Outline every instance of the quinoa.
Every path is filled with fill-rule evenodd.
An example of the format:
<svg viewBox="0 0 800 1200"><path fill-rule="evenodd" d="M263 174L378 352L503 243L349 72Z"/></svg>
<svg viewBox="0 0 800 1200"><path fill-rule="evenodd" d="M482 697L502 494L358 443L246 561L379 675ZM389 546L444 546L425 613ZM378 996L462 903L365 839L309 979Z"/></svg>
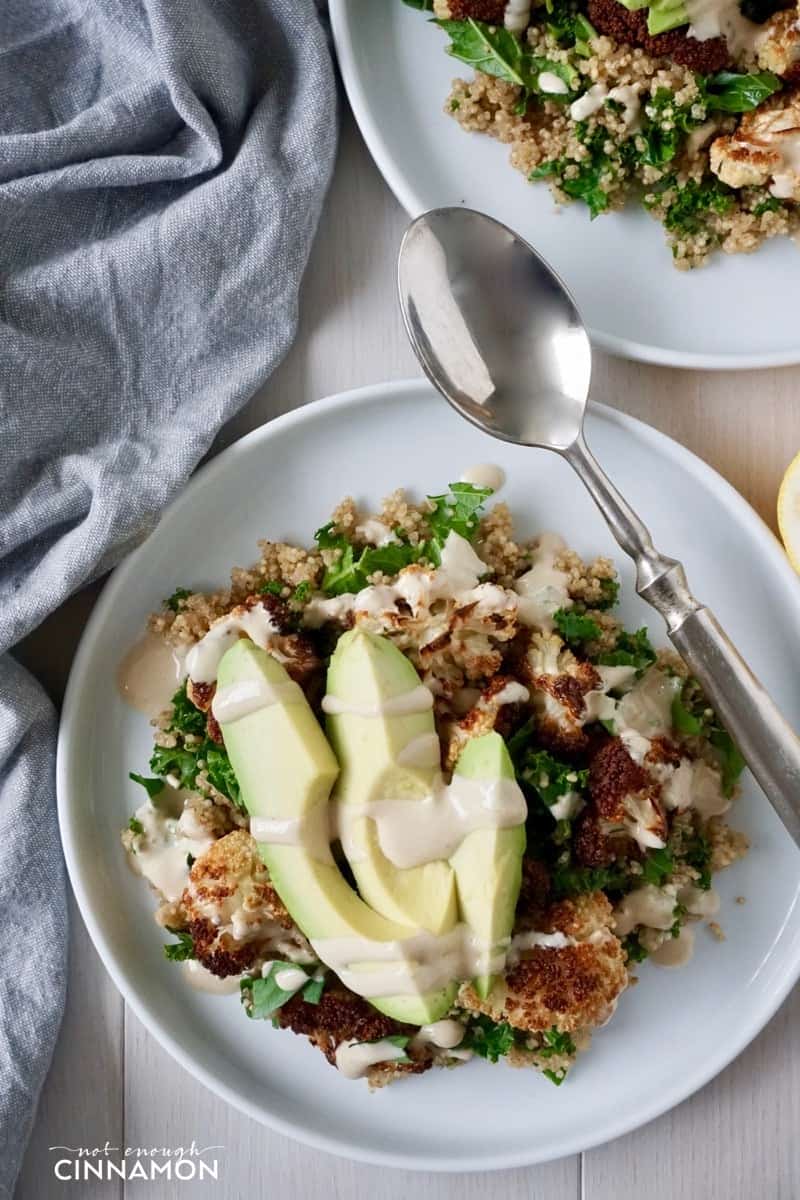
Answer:
<svg viewBox="0 0 800 1200"><path fill-rule="evenodd" d="M509 146L511 164L531 180L546 179L557 205L584 200L593 216L621 209L633 197L664 226L675 266L681 271L704 266L715 249L727 254L750 253L772 237L798 235L800 219L796 202L776 200L767 186L734 188L723 182L710 153L711 143L723 144L737 128L740 117L708 109L694 72L710 76L731 64L725 39L696 40L684 28L649 37L644 10L629 11L617 0L588 0L587 16L599 32L584 55L558 41L547 27L547 10L534 8L524 42L537 61L544 60L573 79L567 98L524 95L521 86L477 70L471 79L454 79L444 110L467 131L486 134ZM572 118L570 102L593 87L602 87L605 101L585 118ZM608 93L617 87L634 99L629 113L621 103L608 102ZM460 7L474 17L475 5L465 1ZM753 56L744 69L759 68ZM800 89L796 88L797 99L787 101L800 106Z"/></svg>

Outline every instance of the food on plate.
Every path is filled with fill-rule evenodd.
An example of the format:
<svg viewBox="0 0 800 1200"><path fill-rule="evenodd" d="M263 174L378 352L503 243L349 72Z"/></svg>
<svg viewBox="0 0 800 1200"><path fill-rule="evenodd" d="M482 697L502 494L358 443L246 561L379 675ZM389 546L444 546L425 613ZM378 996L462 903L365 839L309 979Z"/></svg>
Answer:
<svg viewBox="0 0 800 1200"><path fill-rule="evenodd" d="M715 247L729 253L749 252L776 235L797 235L800 227L800 16L797 6L777 0L544 0L540 3L492 0L404 0L409 6L433 12L432 21L448 37L447 52L474 72L454 81L444 109L468 131L486 133L511 146L511 163L532 181L547 180L556 202L582 201L593 217L622 208L632 198L663 224L676 266L684 270L704 264Z"/></svg>
<svg viewBox="0 0 800 1200"><path fill-rule="evenodd" d="M585 562L554 533L515 538L510 510L485 487L463 482L416 504L398 490L371 516L346 499L316 535L314 548L263 541L259 563L232 573L230 587L207 594L179 587L151 619L146 652L170 698L154 716L155 743L147 773L130 776L147 793L121 836L130 862L158 894L156 921L172 935L164 951L201 990L238 992L247 1016L304 1035L347 1078L367 1077L371 1087L477 1056L535 1068L559 1084L595 1029L608 1022L639 963L680 964L690 958L696 925L719 910L711 875L744 853L747 841L725 823L743 764L738 751L679 658L653 649L646 630L626 631L614 614L620 585L608 558ZM142 673L129 654L125 671Z"/></svg>

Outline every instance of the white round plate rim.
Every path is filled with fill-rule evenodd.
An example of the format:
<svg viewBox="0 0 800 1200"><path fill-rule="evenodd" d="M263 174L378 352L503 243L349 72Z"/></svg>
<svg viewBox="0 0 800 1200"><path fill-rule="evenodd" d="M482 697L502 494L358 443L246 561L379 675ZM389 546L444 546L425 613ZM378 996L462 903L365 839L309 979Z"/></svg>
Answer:
<svg viewBox="0 0 800 1200"><path fill-rule="evenodd" d="M412 181L398 166L386 142L377 119L373 114L357 67L353 39L353 26L349 14L350 0L329 0L329 11L332 33L346 94L362 136L382 176L400 204L412 220L428 208L416 190ZM727 370L748 370L797 365L800 361L800 341L796 348L755 353L699 353L695 351L673 351L611 334L590 325L589 332L593 343L615 356L658 365L684 369Z"/></svg>
<svg viewBox="0 0 800 1200"><path fill-rule="evenodd" d="M113 608L116 598L134 577L147 541L113 571L84 630L67 686L58 736L57 773L58 818L65 858L73 891L95 948L121 995L160 1045L195 1078L234 1107L275 1130L317 1149L362 1162L392 1167L442 1172L489 1171L532 1165L587 1150L637 1129L685 1100L723 1070L767 1024L800 976L800 958L782 963L779 983L742 1024L739 1035L686 1073L672 1089L653 1097L650 1105L624 1117L602 1117L596 1137L576 1137L568 1132L543 1152L522 1149L517 1153L466 1155L409 1160L408 1156L337 1138L317 1135L252 1101L218 1079L191 1056L165 1028L142 994L136 975L123 969L89 902L76 833L72 829L73 813L80 802L69 785L78 749L71 734L90 672L94 638ZM266 444L292 426L313 422L317 414L348 410L416 393L437 396L425 379L410 379L358 388L313 402L274 419L238 440L201 468L166 510L161 524L191 504L195 495L219 474L231 470L240 456L259 443ZM770 529L732 486L689 450L653 428L606 405L593 404L595 412L622 433L636 436L701 480L724 502L739 524L747 526L763 543L763 551L784 581L800 619L800 593L795 576Z"/></svg>

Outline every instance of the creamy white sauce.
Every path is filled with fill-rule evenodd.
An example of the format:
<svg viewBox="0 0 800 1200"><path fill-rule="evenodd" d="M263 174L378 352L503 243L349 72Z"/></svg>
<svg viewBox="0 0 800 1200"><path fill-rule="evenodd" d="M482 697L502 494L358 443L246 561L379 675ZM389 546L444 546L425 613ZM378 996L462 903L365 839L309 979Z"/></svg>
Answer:
<svg viewBox="0 0 800 1200"><path fill-rule="evenodd" d="M678 901L676 888L672 884L659 888L650 884L646 884L625 895L614 910L615 932L619 937L624 937L639 925L661 930L669 930L674 922L674 910Z"/></svg>
<svg viewBox="0 0 800 1200"><path fill-rule="evenodd" d="M269 706L301 703L304 699L302 690L296 682L290 681L279 684L272 684L263 678L240 681L217 690L212 701L212 713L220 724L231 723Z"/></svg>
<svg viewBox="0 0 800 1200"><path fill-rule="evenodd" d="M555 803L549 806L549 810L552 816L556 821L563 820L572 820L584 808L584 801L580 794L574 791L570 791L561 795Z"/></svg>
<svg viewBox="0 0 800 1200"><path fill-rule="evenodd" d="M301 846L316 862L329 863L333 861L330 846L332 835L331 825L332 810L326 802L314 806L310 811L299 817L275 817L253 816L250 820L250 833L257 842L269 845L280 845Z"/></svg>
<svg viewBox="0 0 800 1200"><path fill-rule="evenodd" d="M691 959L694 948L694 931L688 926L684 925L681 929L677 938L668 938L654 951L649 955L649 961L659 966L666 967L673 967L682 966Z"/></svg>
<svg viewBox="0 0 800 1200"><path fill-rule="evenodd" d="M702 41L718 37L724 37L733 56L737 58L747 52L754 53L763 28L744 17L739 6L739 0L686 0L686 11L690 22L687 36Z"/></svg>
<svg viewBox="0 0 800 1200"><path fill-rule="evenodd" d="M150 803L146 802L134 814L143 827L143 833L134 838L131 862L135 869L149 881L167 901L177 901L185 888L189 874L188 855L198 859L211 845L214 839L209 836L197 837L186 836L186 825L181 818L171 816L154 808Z"/></svg>
<svg viewBox="0 0 800 1200"><path fill-rule="evenodd" d="M527 816L527 805L520 787L513 779L485 780L469 779L456 774L448 785L439 776L430 795L421 799L380 799L362 805L334 804L337 831L348 861L357 862L364 856L364 838L367 833L366 821L374 822L378 843L384 855L398 868L405 869L450 858L466 837L477 830L509 828L524 824Z"/></svg>
<svg viewBox="0 0 800 1200"><path fill-rule="evenodd" d="M608 94L608 88L603 84L599 83L593 85L581 96L572 103L569 110L571 118L575 121L582 121L595 114L603 105Z"/></svg>
<svg viewBox="0 0 800 1200"><path fill-rule="evenodd" d="M361 705L344 700L332 694L327 694L322 701L322 710L329 715L338 715L351 714L366 718L377 718L387 716L399 716L419 714L430 710L433 706L433 696L430 690L422 684L408 691L382 700L371 705Z"/></svg>
<svg viewBox="0 0 800 1200"><path fill-rule="evenodd" d="M285 991L295 992L309 982L309 975L299 967L292 966L283 968L277 971L273 977L278 987Z"/></svg>
<svg viewBox="0 0 800 1200"><path fill-rule="evenodd" d="M478 976L502 972L505 963L507 943L490 945L480 941L466 925L460 924L447 933L436 935L424 930L418 930L402 940L380 941L357 937L337 937L312 940L312 946L319 959L334 971L349 989L368 999L401 995L421 995L441 989L454 980L468 981Z"/></svg>
<svg viewBox="0 0 800 1200"><path fill-rule="evenodd" d="M559 76L553 72L549 71L542 71L537 78L537 84L540 91L545 94L550 94L563 95L568 94L569 88L566 82Z"/></svg>
<svg viewBox="0 0 800 1200"><path fill-rule="evenodd" d="M530 22L532 0L507 0L504 12L504 25L509 31L520 34L524 32Z"/></svg>
<svg viewBox="0 0 800 1200"><path fill-rule="evenodd" d="M482 561L468 540L451 530L441 550L440 570L446 578L449 594L462 592L476 587L481 577L487 574L489 569L486 563Z"/></svg>
<svg viewBox="0 0 800 1200"><path fill-rule="evenodd" d="M715 915L719 912L721 901L719 895L714 888L702 889L692 884L687 884L679 888L677 897L678 902L684 905L690 915L704 918Z"/></svg>
<svg viewBox="0 0 800 1200"><path fill-rule="evenodd" d="M427 1045L432 1045L438 1048L450 1050L459 1046L465 1035L465 1026L457 1020L450 1018L447 1018L422 1026L409 1044L414 1048L421 1048Z"/></svg>
<svg viewBox="0 0 800 1200"><path fill-rule="evenodd" d="M535 948L552 949L563 949L576 944L576 940L560 931L548 933L533 930L519 933L512 937L507 957L507 965L512 966L518 962L524 952Z"/></svg>
<svg viewBox="0 0 800 1200"><path fill-rule="evenodd" d="M506 480L505 471L499 465L487 463L481 463L469 467L461 474L460 481L481 488L490 488L494 494L501 490Z"/></svg>
<svg viewBox="0 0 800 1200"><path fill-rule="evenodd" d="M241 975L229 976L223 978L216 976L206 969L199 961L193 959L185 961L182 965L184 980L194 989L211 994L220 995L236 993L240 990Z"/></svg>
<svg viewBox="0 0 800 1200"><path fill-rule="evenodd" d="M640 109L640 100L637 90L630 85L621 85L613 88L608 92L607 99L623 105L622 119L625 126L630 129L634 129L639 125Z"/></svg>
<svg viewBox="0 0 800 1200"><path fill-rule="evenodd" d="M422 615L438 600L451 600L459 608L475 604L476 615L488 615L491 611L515 610L516 596L493 584L480 584L480 578L490 571L466 539L451 531L442 549L440 566L435 569L425 569L415 566L404 569L391 584L370 585L356 594L348 593L335 597L314 596L303 611L303 623L310 628L319 628L329 620L344 623L352 616L358 621L397 616L399 603L416 618Z"/></svg>
<svg viewBox="0 0 800 1200"><path fill-rule="evenodd" d="M525 625L538 627L546 631L553 631L553 615L558 609L571 607L573 603L567 592L569 576L555 566L555 560L567 548L561 536L551 533L542 533L534 550L531 568L515 581L514 587L519 596L518 611L519 620Z"/></svg>
<svg viewBox="0 0 800 1200"><path fill-rule="evenodd" d="M679 676L669 676L656 667L651 667L618 704L616 719L617 733L621 735L624 730L632 730L648 738L670 735L672 728L672 703L682 689L683 681Z"/></svg>
<svg viewBox="0 0 800 1200"><path fill-rule="evenodd" d="M278 631L270 615L262 603L258 603L248 610L235 611L215 621L201 640L191 647L186 658L186 668L191 679L203 683L210 683L216 680L219 664L223 656L239 637L243 633L262 649L269 649L273 637Z"/></svg>
<svg viewBox="0 0 800 1200"><path fill-rule="evenodd" d="M390 527L378 519L371 517L356 525L355 534L364 541L377 547L381 547L399 542L399 538Z"/></svg>
<svg viewBox="0 0 800 1200"><path fill-rule="evenodd" d="M117 685L122 698L132 707L150 717L155 717L168 707L175 692L184 678L183 656L167 644L159 634L148 633L131 648L120 663L117 674Z"/></svg>
<svg viewBox="0 0 800 1200"><path fill-rule="evenodd" d="M441 747L437 733L426 733L418 736L409 741L398 754L397 759L398 765L402 766L422 768L434 768L439 766L441 757Z"/></svg>
<svg viewBox="0 0 800 1200"><path fill-rule="evenodd" d="M370 1067L380 1063L394 1061L406 1057L406 1049L386 1040L372 1043L366 1042L358 1042L352 1039L340 1044L336 1050L335 1059L337 1068L346 1078L353 1079L361 1078L366 1075Z"/></svg>

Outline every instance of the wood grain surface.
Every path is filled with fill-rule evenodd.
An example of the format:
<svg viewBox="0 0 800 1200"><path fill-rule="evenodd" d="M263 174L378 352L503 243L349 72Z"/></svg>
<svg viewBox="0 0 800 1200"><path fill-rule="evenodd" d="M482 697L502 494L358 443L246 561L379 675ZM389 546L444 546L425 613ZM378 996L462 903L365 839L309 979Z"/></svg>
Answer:
<svg viewBox="0 0 800 1200"><path fill-rule="evenodd" d="M491 1175L436 1176L365 1167L305 1149L235 1112L176 1066L127 1009L101 965L73 905L69 998L65 1023L42 1099L17 1191L17 1200L45 1200L58 1196L175 1200L188 1196L239 1199L274 1195L282 1200L406 1200L474 1200L494 1196L515 1200L792 1200L800 1194L800 994L796 991L764 1032L721 1076L677 1109L635 1133L597 1150L540 1167ZM420 374L403 333L394 293L394 259L407 220L379 176L349 118L345 122L337 170L303 287L297 342L265 388L220 435L215 450L275 416L321 396L363 384ZM690 448L728 478L772 527L781 472L800 446L800 368L742 374L685 372L624 362L598 355L594 396L649 422ZM58 1183L53 1178L51 1145L185 1145L193 1139L222 1145L219 1183ZM95 586L74 597L29 637L18 653L58 701L64 687L74 649L99 587Z"/></svg>

